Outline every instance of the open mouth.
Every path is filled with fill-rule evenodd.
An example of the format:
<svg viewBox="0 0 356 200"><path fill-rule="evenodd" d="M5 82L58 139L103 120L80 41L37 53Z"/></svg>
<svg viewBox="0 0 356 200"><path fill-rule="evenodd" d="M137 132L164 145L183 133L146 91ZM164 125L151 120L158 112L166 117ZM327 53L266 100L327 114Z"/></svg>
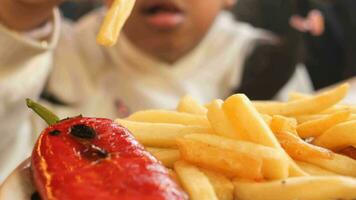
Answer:
<svg viewBox="0 0 356 200"><path fill-rule="evenodd" d="M146 5L143 6L142 12L144 15L148 24L157 28L164 29L171 29L176 27L180 25L184 20L184 13L182 9L177 5L174 2L166 0L159 0L155 1L154 0L150 1L147 1Z"/></svg>

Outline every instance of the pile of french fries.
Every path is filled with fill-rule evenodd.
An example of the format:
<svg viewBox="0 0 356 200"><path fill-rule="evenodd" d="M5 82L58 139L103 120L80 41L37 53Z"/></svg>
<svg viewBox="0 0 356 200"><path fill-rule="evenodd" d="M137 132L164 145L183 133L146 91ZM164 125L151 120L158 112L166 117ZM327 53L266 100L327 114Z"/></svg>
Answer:
<svg viewBox="0 0 356 200"><path fill-rule="evenodd" d="M307 200L356 199L356 161L352 158L356 155L354 147L356 143L356 107L339 103L348 94L349 84L344 84L313 96L293 92L287 102L257 101L250 101L244 94L236 94L229 97L224 101L217 99L205 105L200 104L190 96L186 96L181 99L176 111L166 110L149 110L137 112L125 119L117 119L116 122L128 128L141 143L159 160L169 169L171 174L189 195L191 200L296 200Z"/></svg>

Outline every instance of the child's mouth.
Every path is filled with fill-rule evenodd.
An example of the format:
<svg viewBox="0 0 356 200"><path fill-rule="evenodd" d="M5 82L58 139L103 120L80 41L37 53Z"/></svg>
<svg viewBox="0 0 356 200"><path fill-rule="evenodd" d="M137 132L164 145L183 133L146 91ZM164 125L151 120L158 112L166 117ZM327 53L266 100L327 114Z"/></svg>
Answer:
<svg viewBox="0 0 356 200"><path fill-rule="evenodd" d="M156 1L147 1L147 3L142 10L148 24L160 29L164 29L166 30L170 29L175 28L181 24L184 20L184 13L181 8L180 8L171 1L165 0L158 0Z"/></svg>

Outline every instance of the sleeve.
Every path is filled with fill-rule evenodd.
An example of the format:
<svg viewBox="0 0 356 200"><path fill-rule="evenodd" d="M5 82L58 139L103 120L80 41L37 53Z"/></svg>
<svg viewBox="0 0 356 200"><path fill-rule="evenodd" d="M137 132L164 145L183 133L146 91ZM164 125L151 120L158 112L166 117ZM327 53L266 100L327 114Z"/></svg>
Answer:
<svg viewBox="0 0 356 200"><path fill-rule="evenodd" d="M32 134L32 128L30 120L30 112L26 107L25 102L25 98L32 98L37 99L46 81L52 65L53 59L53 50L56 46L59 35L60 23L59 11L54 11L53 24L53 30L47 41L41 41L24 36L23 34L12 31L0 25L0 139L0 182L24 159L30 154L33 145Z"/></svg>
<svg viewBox="0 0 356 200"><path fill-rule="evenodd" d="M288 51L289 47L286 44L280 41L276 43L274 43L263 41L259 41L256 46L252 52L245 61L244 66L244 70L241 83L239 87L233 92L239 92L244 93L253 99L258 100L272 99L279 91L288 81L293 75L296 69L296 61L295 52Z"/></svg>

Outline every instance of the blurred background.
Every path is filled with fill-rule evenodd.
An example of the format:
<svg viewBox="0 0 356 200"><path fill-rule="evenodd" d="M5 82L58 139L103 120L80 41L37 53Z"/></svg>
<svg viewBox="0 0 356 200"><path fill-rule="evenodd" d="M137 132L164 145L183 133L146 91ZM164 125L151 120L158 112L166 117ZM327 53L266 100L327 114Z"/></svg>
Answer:
<svg viewBox="0 0 356 200"><path fill-rule="evenodd" d="M277 58L281 59L285 66L294 66L300 63L306 66L314 87L317 90L350 78L356 75L356 0L238 0L236 7L230 11L235 15L236 19L250 24L256 27L270 31L278 37L281 42L272 50L278 54ZM101 1L97 0L77 0L77 1L62 3L61 9L65 17L74 21L79 20L80 17L101 5Z"/></svg>

